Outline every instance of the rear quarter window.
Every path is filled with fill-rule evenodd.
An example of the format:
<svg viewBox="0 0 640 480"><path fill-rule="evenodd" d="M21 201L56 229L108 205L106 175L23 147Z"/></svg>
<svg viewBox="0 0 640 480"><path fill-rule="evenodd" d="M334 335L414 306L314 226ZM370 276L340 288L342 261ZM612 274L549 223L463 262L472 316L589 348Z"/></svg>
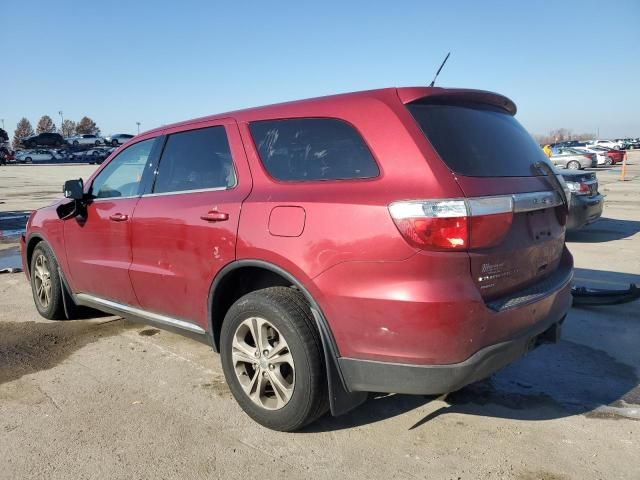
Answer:
<svg viewBox="0 0 640 480"><path fill-rule="evenodd" d="M301 118L252 122L249 127L261 161L268 173L276 180L294 182L333 180L364 179L379 176L379 169L362 137L350 124L338 119L316 118Z"/></svg>
<svg viewBox="0 0 640 480"><path fill-rule="evenodd" d="M547 157L529 134L512 115L498 108L489 105L468 103L455 104L443 103L419 103L406 105L408 109L431 144L448 167L457 174L478 177L509 177L542 175L534 166L538 162L548 162Z"/></svg>

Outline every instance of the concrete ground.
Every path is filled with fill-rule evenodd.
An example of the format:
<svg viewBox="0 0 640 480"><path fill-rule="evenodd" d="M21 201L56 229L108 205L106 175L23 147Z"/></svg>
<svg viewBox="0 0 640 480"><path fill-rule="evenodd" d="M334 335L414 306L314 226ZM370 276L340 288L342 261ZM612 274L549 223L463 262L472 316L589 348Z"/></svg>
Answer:
<svg viewBox="0 0 640 480"><path fill-rule="evenodd" d="M168 332L113 317L61 322L46 321L37 315L24 274L0 274L0 479L169 478L344 478L523 479L640 479L640 317L639 304L571 309L561 343L542 347L490 378L442 398L379 394L351 413L338 418L326 417L298 434L270 432L251 421L234 402L224 381L218 357L207 346ZM602 192L608 195L603 219L567 239L575 258L577 284L611 289L640 281L640 152L630 154L629 182L618 182L619 168L598 172ZM0 166L0 219L43 205L58 196L64 178L87 177L95 166ZM0 262L14 263L15 236L0 237Z"/></svg>

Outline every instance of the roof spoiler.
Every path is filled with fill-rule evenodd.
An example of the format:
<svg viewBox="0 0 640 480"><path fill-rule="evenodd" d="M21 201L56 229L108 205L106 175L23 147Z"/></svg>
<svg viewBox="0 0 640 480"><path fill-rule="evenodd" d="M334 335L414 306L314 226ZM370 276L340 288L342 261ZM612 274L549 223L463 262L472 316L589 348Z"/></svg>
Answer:
<svg viewBox="0 0 640 480"><path fill-rule="evenodd" d="M433 87L410 87L408 88L398 88L398 95L402 103L406 104L421 100L432 100L437 101L450 100L453 102L469 102L489 104L500 108L512 115L516 114L517 108L514 102L508 98L502 95L487 91L466 89L452 89Z"/></svg>

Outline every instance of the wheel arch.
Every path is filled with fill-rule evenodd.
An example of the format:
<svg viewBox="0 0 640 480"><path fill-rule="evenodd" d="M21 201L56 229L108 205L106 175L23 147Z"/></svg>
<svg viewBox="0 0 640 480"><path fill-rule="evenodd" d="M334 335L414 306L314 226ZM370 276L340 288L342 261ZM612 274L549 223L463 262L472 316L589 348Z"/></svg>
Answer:
<svg viewBox="0 0 640 480"><path fill-rule="evenodd" d="M30 278L31 270L31 261L34 250L38 243L43 242L43 241L48 243L45 237L39 233L33 233L27 238L26 243L25 253L27 272Z"/></svg>
<svg viewBox="0 0 640 480"><path fill-rule="evenodd" d="M256 259L244 259L229 263L218 272L211 285L209 291L207 308L208 318L208 336L214 350L219 352L220 332L223 320L230 306L243 295L252 291L270 286L293 286L302 293L309 303L319 334L321 338L327 373L328 388L331 411L333 415L339 415L347 412L364 402L369 395L365 392L349 392L338 362L339 351L327 320L320 306L302 282L286 270L272 263ZM248 283L242 283L250 273L255 275ZM220 308L213 309L214 305L220 305Z"/></svg>

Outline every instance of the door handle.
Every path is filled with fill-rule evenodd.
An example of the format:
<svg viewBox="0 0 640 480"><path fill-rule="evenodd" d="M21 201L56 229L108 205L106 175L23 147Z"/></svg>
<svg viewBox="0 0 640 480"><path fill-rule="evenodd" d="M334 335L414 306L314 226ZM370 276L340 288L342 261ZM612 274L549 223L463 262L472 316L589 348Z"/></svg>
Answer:
<svg viewBox="0 0 640 480"><path fill-rule="evenodd" d="M229 215L226 213L215 211L209 211L208 213L200 216L201 219L206 221L209 222L216 222L225 221L229 219Z"/></svg>
<svg viewBox="0 0 640 480"><path fill-rule="evenodd" d="M109 216L109 218L110 220L118 222L127 221L129 217L128 215L120 213L116 213Z"/></svg>

